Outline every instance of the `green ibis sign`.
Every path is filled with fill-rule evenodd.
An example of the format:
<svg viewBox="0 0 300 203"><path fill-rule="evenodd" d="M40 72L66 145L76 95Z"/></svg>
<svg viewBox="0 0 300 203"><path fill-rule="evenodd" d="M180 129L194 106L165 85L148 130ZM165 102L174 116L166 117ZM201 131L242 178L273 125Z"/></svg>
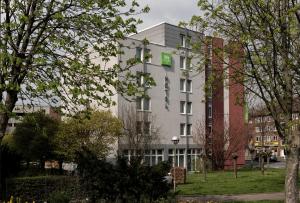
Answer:
<svg viewBox="0 0 300 203"><path fill-rule="evenodd" d="M167 66L171 67L172 63L172 55L168 53L162 52L161 55L161 65L166 66Z"/></svg>

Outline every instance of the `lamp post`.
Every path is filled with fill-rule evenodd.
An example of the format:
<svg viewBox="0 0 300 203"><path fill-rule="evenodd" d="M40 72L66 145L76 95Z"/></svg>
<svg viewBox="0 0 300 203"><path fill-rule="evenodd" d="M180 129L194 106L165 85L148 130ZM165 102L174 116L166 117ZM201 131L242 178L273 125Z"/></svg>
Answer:
<svg viewBox="0 0 300 203"><path fill-rule="evenodd" d="M176 146L179 142L179 138L177 136L173 136L171 141L173 142L174 146L175 153L174 156L173 168L173 172L174 180L173 178L174 190L174 194L176 191L176 174L175 170L176 171L175 169L176 157L177 159L176 154L177 156L176 150Z"/></svg>

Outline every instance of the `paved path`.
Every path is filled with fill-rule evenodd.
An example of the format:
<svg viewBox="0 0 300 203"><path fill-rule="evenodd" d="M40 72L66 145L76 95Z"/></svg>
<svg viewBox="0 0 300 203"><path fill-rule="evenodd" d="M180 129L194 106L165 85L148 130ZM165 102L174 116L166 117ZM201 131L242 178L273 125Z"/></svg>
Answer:
<svg viewBox="0 0 300 203"><path fill-rule="evenodd" d="M268 200L284 200L284 195L283 191L278 193L266 193L250 194L230 195L178 195L177 198L178 202L182 203L185 202L195 203L200 202L214 201L218 202L229 201L249 201Z"/></svg>

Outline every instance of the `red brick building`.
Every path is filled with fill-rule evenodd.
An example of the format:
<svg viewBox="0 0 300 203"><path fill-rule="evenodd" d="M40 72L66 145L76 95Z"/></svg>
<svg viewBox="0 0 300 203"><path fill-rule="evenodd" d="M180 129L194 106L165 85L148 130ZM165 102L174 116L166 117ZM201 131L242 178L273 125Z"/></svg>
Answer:
<svg viewBox="0 0 300 203"><path fill-rule="evenodd" d="M206 125L208 134L208 145L211 150L213 166L218 169L222 165L229 169L232 165L232 154L237 153L238 155L237 164L241 166L245 164L245 130L243 98L244 93L244 89L242 85L235 81L235 71L239 71L242 69L242 65L234 51L226 57L224 55L224 39L212 37L207 37L207 45L206 49L208 61L206 67L206 81L213 79L212 82L207 83L212 85L209 88L210 92L206 98ZM239 54L243 52L238 49Z"/></svg>

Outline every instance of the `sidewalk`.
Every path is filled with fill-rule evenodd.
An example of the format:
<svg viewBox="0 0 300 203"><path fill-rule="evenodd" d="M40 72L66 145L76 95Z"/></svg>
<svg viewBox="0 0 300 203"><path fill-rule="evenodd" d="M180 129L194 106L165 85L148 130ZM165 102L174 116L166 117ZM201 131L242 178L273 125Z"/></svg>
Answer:
<svg viewBox="0 0 300 203"><path fill-rule="evenodd" d="M276 193L264 193L250 194L230 195L178 195L176 199L177 199L177 202L182 203L188 202L191 203L203 202L212 201L220 202L227 201L250 201L269 200L284 200L284 194L283 192L280 192Z"/></svg>

